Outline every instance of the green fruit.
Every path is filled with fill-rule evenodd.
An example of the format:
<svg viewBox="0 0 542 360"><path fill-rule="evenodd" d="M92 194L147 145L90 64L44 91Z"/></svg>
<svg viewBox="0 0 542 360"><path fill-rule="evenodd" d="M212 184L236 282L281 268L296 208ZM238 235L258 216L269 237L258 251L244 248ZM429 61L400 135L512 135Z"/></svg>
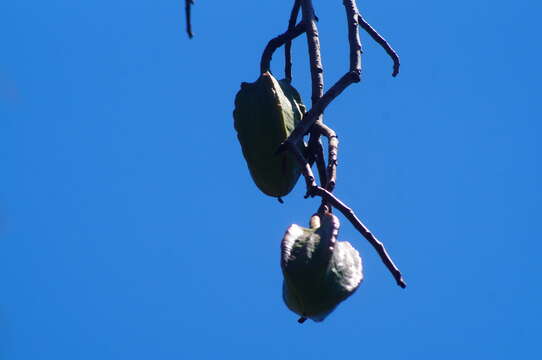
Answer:
<svg viewBox="0 0 542 360"><path fill-rule="evenodd" d="M339 227L339 220L333 214L328 213L321 215L314 215L311 219L311 228L304 228L294 224L287 229L281 244L281 266L284 278L283 287L283 298L288 308L301 316L300 322L307 318L317 321L321 321L335 309L338 304L353 294L360 284L363 278L362 271L362 262L358 252L347 242L340 242L336 239Z"/></svg>
<svg viewBox="0 0 542 360"><path fill-rule="evenodd" d="M241 83L241 89L235 97L234 124L243 153L251 175L258 188L267 195L275 197L280 197L288 194L294 187L301 173L301 169L293 156L287 152L275 154L278 147L287 138L304 115L306 109L302 103L298 92L285 80L277 81L269 72L265 72L253 83ZM304 151L304 145L302 141L298 144L300 150Z"/></svg>

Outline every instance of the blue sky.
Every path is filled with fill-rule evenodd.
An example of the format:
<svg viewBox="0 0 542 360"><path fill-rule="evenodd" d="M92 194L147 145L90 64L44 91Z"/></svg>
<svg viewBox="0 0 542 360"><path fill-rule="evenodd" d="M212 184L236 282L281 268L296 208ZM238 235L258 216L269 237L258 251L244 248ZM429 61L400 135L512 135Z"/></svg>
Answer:
<svg viewBox="0 0 542 360"><path fill-rule="evenodd" d="M259 57L268 40L285 29L291 4L285 1L198 1L194 9L194 40L186 39L181 1L86 1L4 1L0 6L2 53L0 60L0 234L0 359L265 359L392 358L411 359L538 358L542 297L539 274L541 196L540 141L540 59L538 18L542 5L533 1L359 2L360 11L398 50L403 64L398 78L391 78L391 60L363 33L363 82L351 87L326 110L325 120L340 136L337 195L348 203L386 246L406 277L408 289L399 289L370 246L343 217L339 239L350 241L360 252L365 264L365 279L359 290L322 323L299 324L282 302L278 244L285 230L292 222L305 226L319 201L303 199L302 181L282 204L260 193L251 180L233 129L233 100L241 82L258 78ZM320 28L326 86L330 86L349 66L342 1L314 1ZM308 103L310 90L305 38L294 42L294 83ZM272 69L282 76L282 56L275 56Z"/></svg>

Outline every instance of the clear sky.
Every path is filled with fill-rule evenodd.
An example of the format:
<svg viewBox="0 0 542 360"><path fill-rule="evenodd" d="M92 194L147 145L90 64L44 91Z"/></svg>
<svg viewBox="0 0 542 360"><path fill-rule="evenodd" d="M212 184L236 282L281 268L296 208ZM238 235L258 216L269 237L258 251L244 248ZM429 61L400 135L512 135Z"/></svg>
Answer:
<svg viewBox="0 0 542 360"><path fill-rule="evenodd" d="M17 0L0 2L0 169L0 360L69 359L393 359L540 359L541 310L540 269L541 161L540 60L540 1L359 1L360 11L398 50L403 64L398 78L391 78L391 60L363 33L363 81L349 89L326 110L325 121L338 132L340 141L337 195L348 203L386 246L405 276L409 288L400 290L370 246L341 215L340 240L348 240L362 253L366 278L358 291L323 322L299 324L282 302L278 244L288 225L295 223L305 226L319 201L303 199L303 182L281 203L260 193L250 179L233 127L233 100L241 82L257 79L261 52L269 39L285 30L292 1L197 1L194 11L195 39L189 40L184 32L183 1L119 0L115 1ZM314 0L320 28L327 88L347 70L349 60L342 1ZM308 103L310 90L305 38L294 42L294 83ZM273 73L282 77L282 52L273 60Z"/></svg>

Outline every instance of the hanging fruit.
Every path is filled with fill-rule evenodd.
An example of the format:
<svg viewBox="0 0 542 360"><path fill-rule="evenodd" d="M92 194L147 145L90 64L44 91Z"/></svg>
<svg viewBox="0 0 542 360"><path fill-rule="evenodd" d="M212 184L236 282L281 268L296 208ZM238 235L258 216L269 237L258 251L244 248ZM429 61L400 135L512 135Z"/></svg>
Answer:
<svg viewBox="0 0 542 360"><path fill-rule="evenodd" d="M290 134L303 116L306 110L296 89L286 80L277 81L269 72L265 72L253 83L242 83L241 88L235 97L234 124L242 150L252 178L259 189L264 193L273 197L279 197L287 195L294 187L301 173L301 169L293 156L287 152L275 154L278 147ZM305 145L301 140L297 145L304 152Z"/></svg>
<svg viewBox="0 0 542 360"><path fill-rule="evenodd" d="M298 322L303 322L307 317L318 322L323 320L343 301L355 292L363 279L362 270L362 262L358 252L349 242L337 241L338 230L340 225L337 217L330 213L316 214L310 220L310 228L304 228L294 224L287 229L281 244L281 266L284 278L283 285L283 298L288 308L301 316Z"/></svg>

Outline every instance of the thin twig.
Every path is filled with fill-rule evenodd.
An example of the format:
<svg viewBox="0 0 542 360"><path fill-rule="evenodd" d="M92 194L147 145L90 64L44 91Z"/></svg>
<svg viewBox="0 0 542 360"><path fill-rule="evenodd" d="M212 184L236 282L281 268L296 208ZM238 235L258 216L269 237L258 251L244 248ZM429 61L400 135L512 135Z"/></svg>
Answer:
<svg viewBox="0 0 542 360"><path fill-rule="evenodd" d="M326 169L325 160L323 151L323 147L320 138L320 131L311 131L308 145L309 157L309 163L311 164L314 162L316 162L319 178L321 184L326 184L328 181L328 177Z"/></svg>
<svg viewBox="0 0 542 360"><path fill-rule="evenodd" d="M382 46L388 55L392 58L393 62L393 69L392 76L395 77L399 73L400 61L399 57L395 50L391 46L362 16L358 11L357 19L359 24L376 42Z"/></svg>
<svg viewBox="0 0 542 360"><path fill-rule="evenodd" d="M361 75L361 44L358 29L357 27L358 25L356 18L358 11L355 0L343 0L343 4L345 8L348 27L349 48L350 52L350 72L356 72Z"/></svg>
<svg viewBox="0 0 542 360"><path fill-rule="evenodd" d="M270 65L273 53L281 46L302 34L305 30L305 26L303 22L301 22L295 26L295 27L276 37L269 41L267 45L262 54L260 65L261 74L270 70Z"/></svg>
<svg viewBox="0 0 542 360"><path fill-rule="evenodd" d="M395 279L398 285L402 288L406 288L406 284L400 271L391 259L384 246L361 221L355 214L354 211L328 190L316 185L315 179L310 166L297 146L293 145L288 149L294 154L296 160L302 169L302 173L305 179L307 190L305 198L309 197L319 196L323 202L321 208L327 204L339 210L350 222L369 242L375 249L383 262Z"/></svg>
<svg viewBox="0 0 542 360"><path fill-rule="evenodd" d="M328 203L340 211L352 224L369 242L374 247L381 259L395 279L398 285L402 288L406 288L406 283L403 278L401 272L393 262L386 250L383 243L379 241L365 225L357 217L352 209L338 199L335 195L321 187L316 187L312 189L312 196L316 195L321 197Z"/></svg>
<svg viewBox="0 0 542 360"><path fill-rule="evenodd" d="M312 93L311 98L313 107L322 97L324 87L323 72L323 68L321 60L319 36L313 9L312 0L302 0L302 9L303 21L306 25L306 32L308 47L310 66L312 89ZM303 135L309 130L310 126L309 125Z"/></svg>
<svg viewBox="0 0 542 360"><path fill-rule="evenodd" d="M319 36L316 22L317 22L313 5L311 0L301 0L303 22L306 24L306 35L308 47L311 78L311 102L313 106L320 100L323 94L324 85L323 68L321 58ZM320 141L320 132L316 129L312 129L310 135L309 146L312 142L313 146L308 147L317 161L317 165L321 184L327 184L327 176L325 168L325 162L323 152ZM323 123L322 112L316 118ZM313 126L311 124L306 130L301 137ZM315 146L317 142L319 147Z"/></svg>
<svg viewBox="0 0 542 360"><path fill-rule="evenodd" d="M314 9L311 0L300 0L302 12L302 20L306 25L306 34L308 47L311 79L311 102L313 106L319 101L323 94L324 83L323 74L323 66L321 60L320 48L318 31ZM323 149L320 142L320 133L316 129L312 129L309 141L309 150L316 161L319 174L320 182L324 185L327 181L327 176L325 168L325 162L323 154ZM321 113L318 117L320 121L323 121ZM310 190L308 187L308 194Z"/></svg>
<svg viewBox="0 0 542 360"><path fill-rule="evenodd" d="M314 124L314 127L317 127L321 134L327 138L328 142L328 155L327 178L327 182L321 184L326 184L325 187L328 191L333 192L336 182L336 175L338 160L337 161L338 153L338 147L339 141L335 131L322 122L318 121Z"/></svg>
<svg viewBox="0 0 542 360"><path fill-rule="evenodd" d="M191 5L195 4L194 3L194 0L185 0L185 5L186 25L186 31L190 39L193 38L192 26L191 21Z"/></svg>
<svg viewBox="0 0 542 360"><path fill-rule="evenodd" d="M297 146L294 145L289 149L294 156L299 165L302 170L302 173L305 179L307 192L304 197L307 198L312 194L314 190L317 186L310 164L306 160L304 156L300 150Z"/></svg>
<svg viewBox="0 0 542 360"><path fill-rule="evenodd" d="M285 69L284 71L286 79L291 82L292 78L292 68L291 51L291 47L292 41L287 41L284 48L285 52ZM288 31L294 28L297 20L301 4L301 0L295 0L293 7L291 11L290 17L288 25Z"/></svg>

